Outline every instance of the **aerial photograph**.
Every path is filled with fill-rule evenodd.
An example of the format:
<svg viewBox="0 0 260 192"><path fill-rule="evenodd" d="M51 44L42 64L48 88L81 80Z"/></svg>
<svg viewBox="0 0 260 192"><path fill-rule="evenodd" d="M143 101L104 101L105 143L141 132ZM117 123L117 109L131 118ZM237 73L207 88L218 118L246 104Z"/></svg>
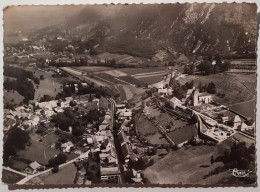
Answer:
<svg viewBox="0 0 260 192"><path fill-rule="evenodd" d="M255 3L187 3L183 4L149 4L73 5L36 5L8 6L3 9L3 50L3 124L2 183L9 186L81 186L88 187L111 186L148 187L152 186L187 187L197 186L210 187L227 187L232 186L257 187L256 156L256 96L257 42L260 18Z"/></svg>

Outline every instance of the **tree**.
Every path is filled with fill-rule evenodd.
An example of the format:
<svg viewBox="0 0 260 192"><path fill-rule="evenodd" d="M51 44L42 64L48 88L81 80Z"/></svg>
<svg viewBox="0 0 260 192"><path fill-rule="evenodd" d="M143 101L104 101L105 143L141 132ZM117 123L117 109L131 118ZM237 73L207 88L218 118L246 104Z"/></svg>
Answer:
<svg viewBox="0 0 260 192"><path fill-rule="evenodd" d="M72 130L72 134L75 136L81 136L84 132L84 128L83 127L78 125L79 126L73 126Z"/></svg>
<svg viewBox="0 0 260 192"><path fill-rule="evenodd" d="M40 100L40 102L45 102L53 100L53 98L49 95L44 95Z"/></svg>
<svg viewBox="0 0 260 192"><path fill-rule="evenodd" d="M54 167L64 163L67 161L67 155L63 153L59 153L57 156L51 159L50 159L48 163L49 163L49 166Z"/></svg>
<svg viewBox="0 0 260 192"><path fill-rule="evenodd" d="M44 80L44 76L42 75L40 75L40 80Z"/></svg>
<svg viewBox="0 0 260 192"><path fill-rule="evenodd" d="M54 166L52 170L50 170L54 173L57 173L59 171L59 167L58 166Z"/></svg>
<svg viewBox="0 0 260 192"><path fill-rule="evenodd" d="M69 104L72 108L73 107L77 105L76 101L72 100L71 100Z"/></svg>
<svg viewBox="0 0 260 192"><path fill-rule="evenodd" d="M64 112L60 113L59 113L55 116L53 117L51 121L57 125L55 126L57 126L61 129L65 131L69 131L69 125L70 127L73 123L75 119L75 116L74 115L69 109L65 108Z"/></svg>
<svg viewBox="0 0 260 192"><path fill-rule="evenodd" d="M92 102L93 98L91 94L90 95L88 99L88 102Z"/></svg>
<svg viewBox="0 0 260 192"><path fill-rule="evenodd" d="M14 127L9 130L7 138L4 144L3 154L3 159L4 163L7 163L9 158L9 156L14 156L17 152L17 151L25 148L26 144L30 141L30 137L28 132L22 130L16 127Z"/></svg>
<svg viewBox="0 0 260 192"><path fill-rule="evenodd" d="M216 92L216 87L214 83L212 82L210 82L207 87L207 89L206 89L208 93L215 94Z"/></svg>
<svg viewBox="0 0 260 192"><path fill-rule="evenodd" d="M195 115L192 115L189 119L189 121L188 119L189 124L193 124L197 123L197 119Z"/></svg>
<svg viewBox="0 0 260 192"><path fill-rule="evenodd" d="M211 164L215 163L214 162L214 158L215 157L211 156Z"/></svg>

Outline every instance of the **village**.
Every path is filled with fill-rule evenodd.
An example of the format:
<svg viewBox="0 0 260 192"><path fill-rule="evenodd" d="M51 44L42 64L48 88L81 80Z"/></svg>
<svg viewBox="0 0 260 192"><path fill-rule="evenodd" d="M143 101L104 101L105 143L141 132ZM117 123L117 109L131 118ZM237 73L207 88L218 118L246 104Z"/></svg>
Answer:
<svg viewBox="0 0 260 192"><path fill-rule="evenodd" d="M200 92L195 86L191 85L184 98L180 99L173 96L174 88L173 82L181 78L185 78L184 74L173 71L167 74L161 82L148 86L146 93L151 93L150 97L145 99L146 104L137 108L127 108L125 102L117 103L111 98L106 99L108 103L107 108L100 109L100 100L88 94L79 96L67 97L63 99L35 103L18 107L13 110L9 110L5 109L5 126L4 128L5 136L8 137L8 131L14 126L29 133L31 138L29 143L26 147L28 149L36 144L42 143L46 146L43 154L36 158L32 157L26 160L27 163L22 162L23 166L19 168L20 172L16 170L17 167L4 167L4 170L12 170L26 176L16 184L33 183L38 182L38 178L42 175L48 174L48 172L55 172L70 164L74 164L77 168L73 182L77 184L106 183L143 183L143 177L142 170L154 163L153 156L157 154L157 149L165 150L164 155L168 154L169 149L176 150L194 141L198 143L203 142L207 144L211 143L220 143L231 137L238 141L250 141L248 145L254 142L254 138L251 133L254 132L255 127L254 122L248 122L246 117L236 112L229 109L225 106L213 101L212 94L204 92ZM150 143L148 138L143 137L142 133L138 132L138 129L142 129L136 120L137 115L145 116L140 118L146 118L156 127L157 131L167 142L163 144ZM53 118L63 114L68 118L73 112L73 118L70 120L79 119L78 124L73 128L69 125L66 130L62 130L63 123L61 118ZM166 113L171 119L173 117L178 119L169 124L156 116L156 110L160 110L159 115ZM83 127L78 125L83 123L85 118L89 118L87 113L95 113L98 118L92 117ZM20 159L26 159L26 154L21 154L20 158L8 159L12 162L16 162ZM63 160L53 163L49 160L61 158L65 156ZM174 127L177 122L181 121L184 126L178 127ZM54 134L56 138L48 144L48 137L53 137ZM80 86L85 87L90 86L83 82ZM75 91L78 92L78 84L75 84ZM93 166L89 167L97 158L99 162L95 162ZM41 163L36 160L41 158ZM58 69L56 73L61 73ZM70 86L66 84L65 87Z"/></svg>

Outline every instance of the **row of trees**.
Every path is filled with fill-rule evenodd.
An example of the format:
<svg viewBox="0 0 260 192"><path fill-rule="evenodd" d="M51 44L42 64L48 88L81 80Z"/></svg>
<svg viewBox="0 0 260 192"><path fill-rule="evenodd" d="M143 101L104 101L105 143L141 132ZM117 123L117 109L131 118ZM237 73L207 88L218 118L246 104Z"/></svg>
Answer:
<svg viewBox="0 0 260 192"><path fill-rule="evenodd" d="M196 68L194 64L189 65L185 65L184 69L184 73L187 74L192 75L194 74L196 70L202 74L203 75L208 75L223 72L228 71L230 68L230 62L227 61L223 62L222 61L219 57L217 57L215 66L212 63L212 59L204 59Z"/></svg>
<svg viewBox="0 0 260 192"><path fill-rule="evenodd" d="M197 66L197 70L202 74L207 75L217 73L224 72L230 69L230 62L226 61L222 63L222 61L221 60L217 60L215 65L212 65L212 62L208 61L209 60L205 60Z"/></svg>

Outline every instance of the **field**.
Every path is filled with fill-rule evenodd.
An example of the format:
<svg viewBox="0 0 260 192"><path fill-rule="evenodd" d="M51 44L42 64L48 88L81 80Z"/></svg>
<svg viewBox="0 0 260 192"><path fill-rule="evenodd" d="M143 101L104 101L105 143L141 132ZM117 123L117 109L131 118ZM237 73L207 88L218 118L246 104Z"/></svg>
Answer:
<svg viewBox="0 0 260 192"><path fill-rule="evenodd" d="M191 147L191 146L182 148L177 151L173 151L150 167L149 167L143 171L144 177L148 179L150 183L155 184L203 184L203 176L209 173L209 172L217 167L223 164L219 162L212 165L210 163L210 159L211 155L214 155L214 147L202 145L202 146Z"/></svg>
<svg viewBox="0 0 260 192"><path fill-rule="evenodd" d="M42 143L47 146L55 145L55 144L58 140L58 135L55 134L55 133L51 133L49 134L43 138L42 139Z"/></svg>
<svg viewBox="0 0 260 192"><path fill-rule="evenodd" d="M93 72L91 73L98 72L107 71L112 69L114 69L110 67L96 66L79 66L75 67L72 67L78 70L81 70L85 72Z"/></svg>
<svg viewBox="0 0 260 192"><path fill-rule="evenodd" d="M255 100L250 100L248 101L244 101L246 102L239 103L232 105L229 106L229 108L242 114L243 115L245 115L247 117L252 117L250 118L255 119L256 111L256 105Z"/></svg>
<svg viewBox="0 0 260 192"><path fill-rule="evenodd" d="M38 176L30 180L27 184L53 184L57 185L68 184L74 184L73 182L75 178L77 170L75 166L72 164L70 164L62 168L56 173L49 172L45 174Z"/></svg>
<svg viewBox="0 0 260 192"><path fill-rule="evenodd" d="M134 75L147 73L160 72L164 72L166 71L165 67L147 67L143 68L125 68L119 69L120 71L125 73L129 75Z"/></svg>
<svg viewBox="0 0 260 192"><path fill-rule="evenodd" d="M239 133L237 133L232 137L235 139L240 141L241 142L245 142L245 143L248 148L251 144L255 144L256 142L254 140L247 137L238 132Z"/></svg>
<svg viewBox="0 0 260 192"><path fill-rule="evenodd" d="M61 84L59 83L54 79L48 78L43 79L45 80L40 80L40 82L39 87L35 89L35 94L34 99L39 101L42 96L44 95L48 95L55 98L55 97L58 93L62 91Z"/></svg>
<svg viewBox="0 0 260 192"><path fill-rule="evenodd" d="M36 141L32 141L32 145L28 147L24 150L19 151L17 155L18 155L19 158L21 158L29 160L33 162L33 161L37 161L39 163L43 165L47 165L48 164L48 160L52 158L57 154L59 154L60 151L54 148L50 148L41 143Z"/></svg>
<svg viewBox="0 0 260 192"><path fill-rule="evenodd" d="M159 109L155 108L150 108L149 112L151 116L155 117L155 120L161 125L165 128L169 127L169 130L172 131L185 127L187 124L188 123L180 119L175 118L177 117L172 116L165 112L161 112Z"/></svg>
<svg viewBox="0 0 260 192"><path fill-rule="evenodd" d="M155 76L149 77L139 78L140 80L148 84L149 85L157 83L163 80L163 76L161 75L157 76Z"/></svg>
<svg viewBox="0 0 260 192"><path fill-rule="evenodd" d="M31 161L31 162L36 161L41 164L43 165L47 165L49 160L50 159L54 157L56 155L60 153L60 151L55 148L51 148L45 144L41 143L42 142L34 141L32 139L31 143L32 142L31 146L27 146L25 150L22 150L17 153L18 158L20 158ZM76 157L77 155L73 153L69 153L71 154L67 154L68 158L68 160L70 160Z"/></svg>
<svg viewBox="0 0 260 192"><path fill-rule="evenodd" d="M26 70L32 71L36 77L40 78L41 74L44 78L43 80L40 80L40 84L38 85L34 84L35 90L34 100L40 101L38 100L44 95L48 95L52 97L55 97L62 89L62 83L65 81L62 81L66 78L60 78L52 77L53 74L56 74L52 71L43 71L38 69L26 68ZM71 78L69 77L68 77L67 80Z"/></svg>
<svg viewBox="0 0 260 192"><path fill-rule="evenodd" d="M112 84L110 85L117 84L127 84L122 81L115 79L113 76L106 73L100 73L96 75L96 78L100 79L106 82Z"/></svg>
<svg viewBox="0 0 260 192"><path fill-rule="evenodd" d="M119 77L118 78L118 79L123 80L123 81L131 84L131 85L135 85L139 87L141 86L142 87L146 85L144 82L137 79L131 76L121 76Z"/></svg>
<svg viewBox="0 0 260 192"><path fill-rule="evenodd" d="M225 98L222 98L215 96L214 99L216 101L223 104L234 104L240 102L246 101L251 99L254 97L254 93L251 92L245 85L245 84L237 80L237 78L233 75L226 73L217 73L219 74L215 74L207 76L203 76L191 75L187 76L184 78L180 78L179 81L182 84L186 83L184 82L189 82L193 80L195 84L195 86L198 86L200 82L203 85L213 82L215 83L217 91L217 93L225 94Z"/></svg>
<svg viewBox="0 0 260 192"><path fill-rule="evenodd" d="M141 64L143 63L142 58L136 57L131 56L126 54L122 54L112 53L111 53L106 52L102 53L97 56L101 61L101 62L105 62L105 60L110 60L115 59L117 64L127 64L136 65Z"/></svg>
<svg viewBox="0 0 260 192"><path fill-rule="evenodd" d="M5 170L3 170L2 173L2 182L8 184L14 184L16 183L24 178L24 176L18 174Z"/></svg>
<svg viewBox="0 0 260 192"><path fill-rule="evenodd" d="M167 140L162 136L158 130L148 119L143 116L142 116L139 120L137 124L137 130L138 134L144 137L148 140L148 142L155 145L158 144L169 144Z"/></svg>
<svg viewBox="0 0 260 192"><path fill-rule="evenodd" d="M18 91L13 90L11 91L4 91L4 99L3 99L5 104L10 103L8 104L13 104L18 105L23 101L24 97L17 92Z"/></svg>

